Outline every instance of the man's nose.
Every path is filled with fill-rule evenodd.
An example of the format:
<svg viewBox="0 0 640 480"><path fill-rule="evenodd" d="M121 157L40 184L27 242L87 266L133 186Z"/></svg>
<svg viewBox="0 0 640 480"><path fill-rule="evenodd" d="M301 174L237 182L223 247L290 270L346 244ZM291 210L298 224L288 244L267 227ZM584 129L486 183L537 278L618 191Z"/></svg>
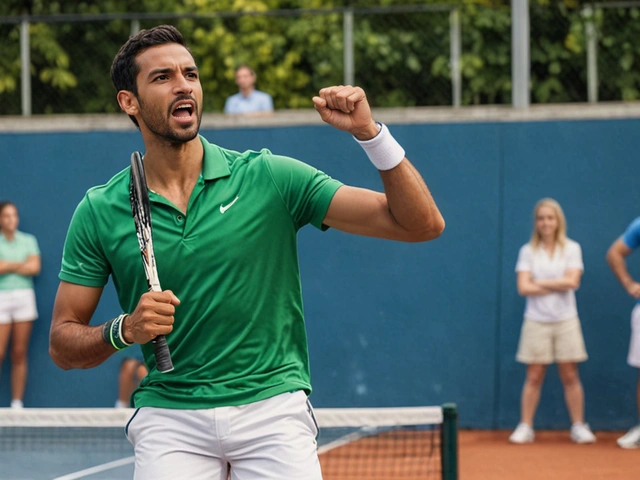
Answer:
<svg viewBox="0 0 640 480"><path fill-rule="evenodd" d="M183 75L176 76L176 82L174 88L174 92L181 94L189 94L193 91L193 87L191 84Z"/></svg>

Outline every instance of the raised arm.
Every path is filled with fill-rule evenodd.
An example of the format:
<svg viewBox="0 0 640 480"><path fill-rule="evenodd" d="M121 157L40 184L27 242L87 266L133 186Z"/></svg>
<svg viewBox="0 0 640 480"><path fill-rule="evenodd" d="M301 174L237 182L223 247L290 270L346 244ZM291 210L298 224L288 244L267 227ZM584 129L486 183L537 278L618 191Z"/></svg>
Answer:
<svg viewBox="0 0 640 480"><path fill-rule="evenodd" d="M404 151L391 136L387 129L374 122L364 91L360 87L340 86L323 89L313 100L315 107L325 122L341 130L347 131L360 141L374 164L379 170L383 182L385 193L347 186L341 187L334 196L323 223L339 230L360 235L412 242L427 241L438 237L444 229L445 223L426 184L419 173L404 156Z"/></svg>
<svg viewBox="0 0 640 480"><path fill-rule="evenodd" d="M636 282L631 276L628 271L626 263L626 258L634 251L624 243L621 238L618 238L610 247L606 255L607 262L615 275L622 285L631 296L635 298L640 298L640 283Z"/></svg>

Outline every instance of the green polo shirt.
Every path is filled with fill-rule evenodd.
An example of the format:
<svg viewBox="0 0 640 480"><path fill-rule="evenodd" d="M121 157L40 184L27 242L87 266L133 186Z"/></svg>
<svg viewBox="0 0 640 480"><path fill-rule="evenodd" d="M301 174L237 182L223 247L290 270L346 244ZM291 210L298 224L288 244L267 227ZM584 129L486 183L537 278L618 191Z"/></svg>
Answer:
<svg viewBox="0 0 640 480"><path fill-rule="evenodd" d="M13 240L9 241L3 234L0 234L0 260L12 262L23 262L27 260L29 256L36 255L40 255L39 247L35 236L16 230ZM0 275L0 290L33 289L33 281L31 276L26 276L14 273Z"/></svg>
<svg viewBox="0 0 640 480"><path fill-rule="evenodd" d="M297 248L297 230L309 223L320 229L331 199L341 184L316 169L294 159L275 155L267 150L239 153L210 144L201 137L204 148L203 172L193 191L185 215L163 197L150 191L155 254L162 289L171 289L182 302L176 308L174 330L167 337L175 368L173 372L161 374L156 370L151 342L141 347L150 372L133 395L134 405L173 408L207 408L245 404L294 390L311 391L307 342L304 321ZM147 288L129 202L129 172L128 168L113 177L107 184L90 189L79 205L72 219L64 249L60 280L86 286L103 287L111 274L123 312L132 312Z"/></svg>

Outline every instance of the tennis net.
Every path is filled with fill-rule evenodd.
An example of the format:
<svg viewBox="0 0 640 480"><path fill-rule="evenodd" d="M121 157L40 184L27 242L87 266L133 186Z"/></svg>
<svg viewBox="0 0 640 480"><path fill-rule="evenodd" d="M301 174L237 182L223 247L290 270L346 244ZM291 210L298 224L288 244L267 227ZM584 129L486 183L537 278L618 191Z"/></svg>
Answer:
<svg viewBox="0 0 640 480"><path fill-rule="evenodd" d="M320 429L318 448L324 480L410 480L457 480L457 411L455 405L448 404L440 407L314 409ZM26 409L22 410L0 409L0 480L73 480L77 479L98 480L112 480L131 479L133 475L133 450L122 431L133 411L128 409Z"/></svg>

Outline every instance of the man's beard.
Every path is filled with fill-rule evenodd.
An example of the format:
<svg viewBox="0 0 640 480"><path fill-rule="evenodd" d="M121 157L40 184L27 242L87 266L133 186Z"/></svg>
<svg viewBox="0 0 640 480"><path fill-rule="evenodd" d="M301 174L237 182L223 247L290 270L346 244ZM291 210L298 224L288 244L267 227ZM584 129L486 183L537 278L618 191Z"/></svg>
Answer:
<svg viewBox="0 0 640 480"><path fill-rule="evenodd" d="M158 110L151 113L145 113L144 102L138 97L142 119L146 126L153 134L162 138L172 143L186 143L197 137L199 132L202 116L197 107L194 107L194 111L192 115L196 115L197 119L197 124L185 128L177 130L171 128L167 119L162 117ZM172 114L169 111L169 116Z"/></svg>

